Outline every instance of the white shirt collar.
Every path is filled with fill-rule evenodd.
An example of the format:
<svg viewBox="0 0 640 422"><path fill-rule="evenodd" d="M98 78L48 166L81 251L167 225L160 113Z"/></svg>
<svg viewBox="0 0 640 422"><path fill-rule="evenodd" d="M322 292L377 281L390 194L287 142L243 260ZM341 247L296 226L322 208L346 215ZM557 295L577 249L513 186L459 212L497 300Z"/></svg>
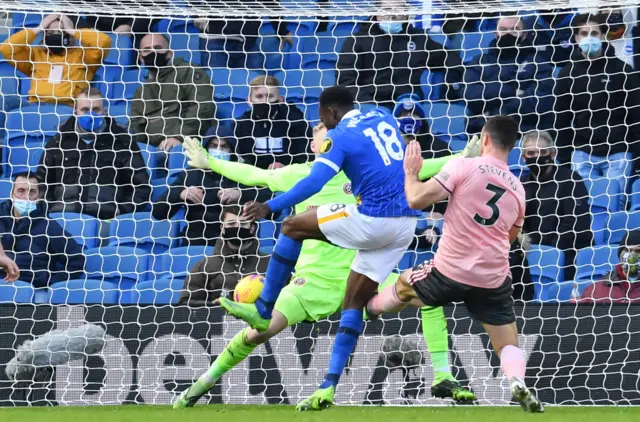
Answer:
<svg viewBox="0 0 640 422"><path fill-rule="evenodd" d="M360 110L357 109L353 109L344 115L341 121L347 119L349 119L361 114Z"/></svg>

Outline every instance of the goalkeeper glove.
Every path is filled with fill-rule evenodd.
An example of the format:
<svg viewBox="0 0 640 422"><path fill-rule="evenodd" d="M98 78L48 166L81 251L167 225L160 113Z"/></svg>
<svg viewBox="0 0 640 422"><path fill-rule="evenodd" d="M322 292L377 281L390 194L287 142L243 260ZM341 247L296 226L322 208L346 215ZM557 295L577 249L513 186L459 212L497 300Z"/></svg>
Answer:
<svg viewBox="0 0 640 422"><path fill-rule="evenodd" d="M462 152L462 156L465 158L474 158L480 156L480 138L475 134L470 141L466 145Z"/></svg>
<svg viewBox="0 0 640 422"><path fill-rule="evenodd" d="M183 143L183 150L188 159L187 163L190 167L203 169L207 170L211 168L211 161L215 160L203 147L201 142L198 138L186 137Z"/></svg>

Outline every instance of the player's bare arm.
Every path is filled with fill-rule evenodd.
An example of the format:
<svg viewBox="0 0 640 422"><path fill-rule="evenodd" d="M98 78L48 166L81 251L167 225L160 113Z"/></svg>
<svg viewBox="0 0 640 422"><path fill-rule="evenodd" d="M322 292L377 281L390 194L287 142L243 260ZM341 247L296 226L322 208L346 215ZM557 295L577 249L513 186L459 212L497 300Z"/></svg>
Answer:
<svg viewBox="0 0 640 422"><path fill-rule="evenodd" d="M434 178L424 183L419 180L419 174L423 164L420 146L417 141L412 141L406 148L404 163L405 177L405 193L409 206L413 209L423 209L429 206L442 201L448 197L448 193Z"/></svg>

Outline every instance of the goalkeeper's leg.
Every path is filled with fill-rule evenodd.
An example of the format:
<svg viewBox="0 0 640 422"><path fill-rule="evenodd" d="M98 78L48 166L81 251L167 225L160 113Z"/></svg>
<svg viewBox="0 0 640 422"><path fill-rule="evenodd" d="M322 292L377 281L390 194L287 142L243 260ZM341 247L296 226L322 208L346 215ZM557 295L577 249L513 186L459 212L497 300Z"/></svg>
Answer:
<svg viewBox="0 0 640 422"><path fill-rule="evenodd" d="M237 334L230 342L225 349L215 360L208 371L199 378L197 382L182 393L175 402L173 408L177 409L193 407L201 397L213 387L222 376L248 357L257 346L264 343L272 337L276 335L289 326L293 325L308 319L308 315L301 303L295 296L284 290L279 297L267 330L261 331L247 327Z"/></svg>

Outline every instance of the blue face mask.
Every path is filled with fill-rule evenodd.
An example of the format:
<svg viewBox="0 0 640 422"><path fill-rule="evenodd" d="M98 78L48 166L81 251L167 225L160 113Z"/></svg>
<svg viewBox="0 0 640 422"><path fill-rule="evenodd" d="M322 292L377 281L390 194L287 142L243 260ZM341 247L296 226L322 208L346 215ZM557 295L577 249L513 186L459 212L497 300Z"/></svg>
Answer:
<svg viewBox="0 0 640 422"><path fill-rule="evenodd" d="M83 115L77 116L77 122L79 127L88 132L98 132L104 127L105 123L105 116L94 112L90 112Z"/></svg>
<svg viewBox="0 0 640 422"><path fill-rule="evenodd" d="M581 39L578 45L582 51L590 57L594 57L600 53L602 48L602 40L597 37L589 36Z"/></svg>
<svg viewBox="0 0 640 422"><path fill-rule="evenodd" d="M389 21L380 21L382 22L378 22L380 29L384 32L388 34L397 34L403 31L403 25L401 22Z"/></svg>
<svg viewBox="0 0 640 422"><path fill-rule="evenodd" d="M229 152L222 151L215 148L210 148L208 149L209 155L210 155L214 158L227 161L230 161L231 155Z"/></svg>
<svg viewBox="0 0 640 422"><path fill-rule="evenodd" d="M421 121L412 116L407 116L403 117L399 117L397 120L399 124L400 129L402 133L407 134L415 135L419 133L422 123Z"/></svg>
<svg viewBox="0 0 640 422"><path fill-rule="evenodd" d="M19 199L12 199L14 208L18 211L19 215L24 216L29 214L34 211L37 207L37 203L34 201Z"/></svg>

